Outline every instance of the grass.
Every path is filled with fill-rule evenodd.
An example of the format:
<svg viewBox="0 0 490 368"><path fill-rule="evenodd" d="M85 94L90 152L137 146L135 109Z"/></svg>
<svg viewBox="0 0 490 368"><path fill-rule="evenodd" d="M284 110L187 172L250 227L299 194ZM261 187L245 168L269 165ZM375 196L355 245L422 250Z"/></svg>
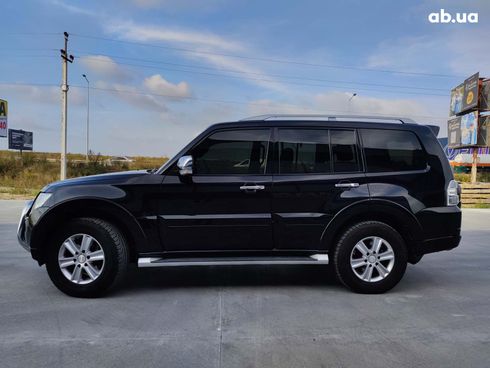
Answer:
<svg viewBox="0 0 490 368"><path fill-rule="evenodd" d="M464 183L469 183L471 180L471 174L467 173L455 173L454 176L456 181ZM477 172L477 182L490 182L490 172Z"/></svg>
<svg viewBox="0 0 490 368"><path fill-rule="evenodd" d="M59 158L59 154L53 153L24 152L21 157L20 152L4 151L0 151L0 198L26 198L35 196L46 184L59 180L60 171ZM89 157L89 162L85 162L85 155L77 154L68 154L67 176L70 178L112 172L129 170L150 169L157 168L167 161L168 157L132 157L133 162L108 164L109 156L96 155L92 154Z"/></svg>

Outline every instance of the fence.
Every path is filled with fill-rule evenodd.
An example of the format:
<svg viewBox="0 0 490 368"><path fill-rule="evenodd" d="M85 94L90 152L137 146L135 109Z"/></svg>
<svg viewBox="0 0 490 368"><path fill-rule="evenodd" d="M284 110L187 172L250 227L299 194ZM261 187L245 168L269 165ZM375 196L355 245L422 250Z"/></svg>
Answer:
<svg viewBox="0 0 490 368"><path fill-rule="evenodd" d="M461 183L462 192L461 197L461 201L463 205L488 204L490 205L490 183L478 183L474 184L466 183Z"/></svg>

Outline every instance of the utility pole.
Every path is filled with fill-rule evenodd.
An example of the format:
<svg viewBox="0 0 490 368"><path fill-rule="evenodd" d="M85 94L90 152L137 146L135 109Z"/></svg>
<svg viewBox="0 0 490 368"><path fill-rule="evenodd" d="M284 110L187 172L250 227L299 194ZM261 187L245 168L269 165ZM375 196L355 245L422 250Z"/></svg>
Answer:
<svg viewBox="0 0 490 368"><path fill-rule="evenodd" d="M81 76L86 80L87 84L87 114L86 133L86 161L88 164L89 160L89 126L90 106L90 83L85 73Z"/></svg>
<svg viewBox="0 0 490 368"><path fill-rule="evenodd" d="M64 32L64 48L60 50L62 62L62 71L61 98L62 102L61 127L61 153L60 164L61 162L60 179L62 180L66 179L67 163L66 155L67 151L67 114L68 92L68 62L72 63L74 59L73 55L68 55L68 40L69 34L66 32Z"/></svg>

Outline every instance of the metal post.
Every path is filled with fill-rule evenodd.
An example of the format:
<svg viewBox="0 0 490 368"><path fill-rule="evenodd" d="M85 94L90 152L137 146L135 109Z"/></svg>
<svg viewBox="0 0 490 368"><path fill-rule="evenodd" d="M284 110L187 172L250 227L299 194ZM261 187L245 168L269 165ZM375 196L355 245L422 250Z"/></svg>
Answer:
<svg viewBox="0 0 490 368"><path fill-rule="evenodd" d="M66 59L67 51L68 36L65 32L64 41L64 48L62 51L62 83L61 87L62 97L62 104L61 127L61 156L60 160L61 164L60 179L62 180L66 179L66 174L67 164L66 160L67 142L67 94L68 90L67 79L67 57Z"/></svg>
<svg viewBox="0 0 490 368"><path fill-rule="evenodd" d="M477 182L477 172L478 154L478 148L473 148L473 154L471 170L471 183L473 184Z"/></svg>
<svg viewBox="0 0 490 368"><path fill-rule="evenodd" d="M61 127L61 154L60 161L61 165L60 174L60 179L62 180L66 179L67 165L67 122L68 88L69 90L68 81L68 62L73 62L73 55L68 56L68 40L69 34L66 32L64 32L64 49L60 49L62 61L62 71L61 98L62 102Z"/></svg>
<svg viewBox="0 0 490 368"><path fill-rule="evenodd" d="M86 161L88 164L89 160L89 126L90 106L90 83L86 75L85 74L81 75L83 76L87 83L87 113L86 132Z"/></svg>

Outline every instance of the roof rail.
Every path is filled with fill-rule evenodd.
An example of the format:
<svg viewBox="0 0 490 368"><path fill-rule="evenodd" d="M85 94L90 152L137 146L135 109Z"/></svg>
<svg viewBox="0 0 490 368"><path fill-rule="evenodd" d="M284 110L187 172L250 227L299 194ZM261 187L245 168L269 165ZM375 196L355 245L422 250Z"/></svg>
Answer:
<svg viewBox="0 0 490 368"><path fill-rule="evenodd" d="M384 121L394 121L399 122L403 124L407 123L412 124L416 124L416 122L409 118L402 117L380 116L354 115L337 115L315 114L269 114L265 115L254 116L242 119L239 121L258 121L281 120L298 120L302 119L319 120L331 121L346 120L352 120L363 121L367 120Z"/></svg>

